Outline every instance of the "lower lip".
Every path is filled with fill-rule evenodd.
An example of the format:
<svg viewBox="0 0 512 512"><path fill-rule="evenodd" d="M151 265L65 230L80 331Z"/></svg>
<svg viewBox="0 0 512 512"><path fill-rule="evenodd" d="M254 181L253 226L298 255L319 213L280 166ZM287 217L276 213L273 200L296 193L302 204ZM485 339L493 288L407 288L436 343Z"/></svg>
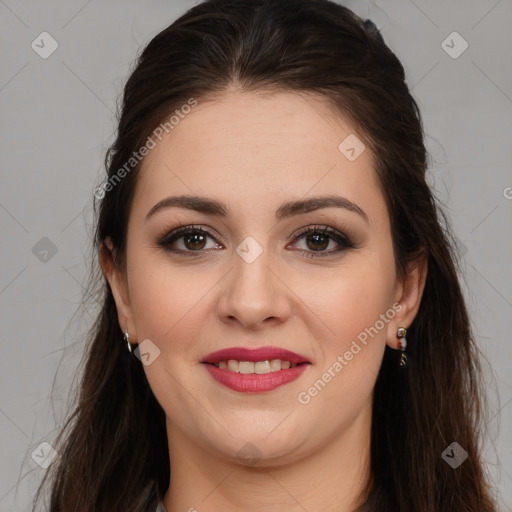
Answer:
<svg viewBox="0 0 512 512"><path fill-rule="evenodd" d="M218 368L214 365L205 363L206 368L214 379L221 384L236 391L243 392L264 392L273 390L285 384L295 380L307 369L308 363L301 364L291 368L265 374L244 374Z"/></svg>

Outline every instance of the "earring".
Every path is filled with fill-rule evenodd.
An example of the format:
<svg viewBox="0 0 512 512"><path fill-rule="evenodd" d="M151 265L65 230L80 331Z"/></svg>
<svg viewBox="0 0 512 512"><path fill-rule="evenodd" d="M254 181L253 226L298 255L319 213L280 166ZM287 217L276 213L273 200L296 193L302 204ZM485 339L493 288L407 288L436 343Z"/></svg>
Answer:
<svg viewBox="0 0 512 512"><path fill-rule="evenodd" d="M406 336L407 332L406 328L402 327L399 327L397 332L397 336L399 339L399 348L402 352L400 360L400 366L404 368L407 364L407 357L405 353L406 347L407 347L407 343Z"/></svg>
<svg viewBox="0 0 512 512"><path fill-rule="evenodd" d="M128 349L130 353L132 352L131 343L129 341L129 334L127 330L124 335L124 340L127 344Z"/></svg>

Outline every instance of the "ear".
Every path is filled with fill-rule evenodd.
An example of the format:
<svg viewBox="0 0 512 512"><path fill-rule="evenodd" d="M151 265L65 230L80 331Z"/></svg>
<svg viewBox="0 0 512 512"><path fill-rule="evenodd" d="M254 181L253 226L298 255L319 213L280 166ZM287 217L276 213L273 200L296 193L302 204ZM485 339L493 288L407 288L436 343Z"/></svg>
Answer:
<svg viewBox="0 0 512 512"><path fill-rule="evenodd" d="M399 349L397 331L399 327L404 327L408 329L412 323L419 309L425 285L428 270L426 257L423 252L419 257L409 263L407 270L407 274L404 280L397 283L393 304L398 303L396 316L389 322L386 342L389 347L395 349Z"/></svg>
<svg viewBox="0 0 512 512"><path fill-rule="evenodd" d="M116 305L118 316L118 321L123 334L128 331L130 338L130 342L135 343L137 338L130 302L126 277L125 273L121 271L116 261L117 253L111 240L108 236L105 240L101 241L100 245L99 260L102 271L110 286Z"/></svg>

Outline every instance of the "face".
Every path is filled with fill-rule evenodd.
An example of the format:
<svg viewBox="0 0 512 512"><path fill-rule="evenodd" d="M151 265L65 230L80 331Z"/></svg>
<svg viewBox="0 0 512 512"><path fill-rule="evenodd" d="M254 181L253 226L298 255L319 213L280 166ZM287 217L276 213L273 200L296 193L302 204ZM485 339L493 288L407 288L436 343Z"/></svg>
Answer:
<svg viewBox="0 0 512 512"><path fill-rule="evenodd" d="M416 313L421 289L414 271L409 284L397 280L389 217L369 149L358 155L339 143L357 131L316 96L285 93L258 95L232 91L211 102L201 102L147 155L139 175L129 219L126 274L120 274L105 263L101 264L114 292L121 329L129 331L131 340L151 346L151 363L143 367L154 394L166 413L170 438L179 433L200 449L236 462L241 448L251 442L268 465L298 460L336 441L362 419L369 426L372 394L386 343L397 349L396 328L409 325ZM218 382L204 361L211 352L234 347L255 348L271 346L293 351L308 361L297 370L278 370L295 378L272 389L244 392ZM206 209L202 211L171 204L154 207L164 199L186 195L222 203L225 215ZM309 203L309 207L281 208L285 204L327 197L339 199L337 204ZM179 226L189 228L189 233L174 233ZM232 371L218 368L215 373Z"/></svg>

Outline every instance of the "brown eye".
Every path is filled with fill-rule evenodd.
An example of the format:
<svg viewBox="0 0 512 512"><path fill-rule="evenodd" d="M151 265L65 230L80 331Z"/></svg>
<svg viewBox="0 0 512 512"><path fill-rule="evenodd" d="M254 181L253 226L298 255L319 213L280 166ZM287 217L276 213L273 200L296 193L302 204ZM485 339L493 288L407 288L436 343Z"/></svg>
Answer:
<svg viewBox="0 0 512 512"><path fill-rule="evenodd" d="M316 226L305 229L296 236L295 240L304 240L305 249L299 247L299 251L303 252L305 256L312 258L318 257L329 256L350 248L354 248L354 246L350 239L345 235L327 226ZM335 242L335 248L337 243L339 247L328 251L326 250L331 242Z"/></svg>
<svg viewBox="0 0 512 512"><path fill-rule="evenodd" d="M199 233L190 233L190 234L182 236L183 240L184 240L184 244L188 249L192 250L203 249L205 244L206 239L206 235Z"/></svg>
<svg viewBox="0 0 512 512"><path fill-rule="evenodd" d="M217 248L221 248L222 246L216 242L210 233L202 229L189 226L179 228L164 236L158 243L159 246L171 252L185 253L202 252L206 249ZM212 239L215 243L211 247L207 247L208 238Z"/></svg>
<svg viewBox="0 0 512 512"><path fill-rule="evenodd" d="M311 250L317 251L319 250L323 250L327 248L331 239L329 236L322 234L310 234L305 238L306 242Z"/></svg>

